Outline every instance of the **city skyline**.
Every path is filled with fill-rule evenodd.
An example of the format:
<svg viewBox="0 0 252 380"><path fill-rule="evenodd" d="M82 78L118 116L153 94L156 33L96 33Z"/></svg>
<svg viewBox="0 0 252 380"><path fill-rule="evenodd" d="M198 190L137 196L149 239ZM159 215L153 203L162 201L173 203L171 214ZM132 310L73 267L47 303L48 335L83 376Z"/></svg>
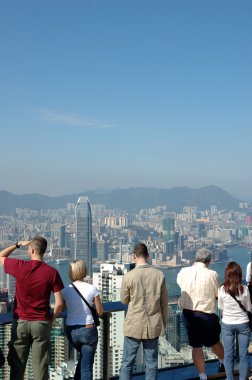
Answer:
<svg viewBox="0 0 252 380"><path fill-rule="evenodd" d="M80 197L77 204L67 202L55 210L50 207L37 210L19 207L11 215L1 214L0 223L0 240L2 248L12 245L14 241L27 240L36 235L47 237L48 249L44 258L45 262L58 270L65 285L69 282L69 263L76 258L76 252L89 264L90 255L84 254L92 233L93 283L101 293L101 298L107 313L102 320L99 330L99 342L94 367L94 378L105 378L104 374L109 372L110 376L118 374L123 352L123 327L125 308L119 305L120 291L123 274L134 267L132 254L135 244L141 241L147 246L151 263L164 273L169 293L169 322L164 336L160 339L158 368L162 369L174 367L176 372L182 364L191 364L191 354L177 302L180 292L176 280L178 272L185 266L193 264L197 250L204 247L212 251L211 269L216 270L222 282L226 265L230 260L240 262L245 280L247 263L251 260L252 228L252 204L241 203L237 209L225 208L221 210L214 204L200 210L195 206L185 206L178 212L170 212L165 205L144 208L132 213L126 210L111 208L101 204L92 204L92 222L90 212L90 206L86 197ZM50 376L57 379L72 378L76 362L73 362L73 354L69 347L62 319L57 319L51 333L51 345L52 351L50 367ZM0 341L3 352L7 357L11 318L9 311L13 306L14 284L13 277L5 274L2 266L1 279L1 312ZM28 259L27 250L21 248L12 253L11 258ZM134 368L138 374L144 370L143 354L139 351L139 357ZM7 361L0 375L0 380L8 377L9 369ZM33 379L33 375L28 364L28 379ZM207 359L215 359L209 351ZM105 357L109 365L105 366ZM78 248L73 244L78 242ZM125 207L129 206L125 201Z"/></svg>
<svg viewBox="0 0 252 380"><path fill-rule="evenodd" d="M1 189L17 194L63 195L101 188L155 187L168 189L178 186L198 188L210 185L219 186L237 198L251 200L252 177L250 173L250 144L252 140L251 116L252 60L252 3L247 0L241 3L234 0L213 1L187 0L144 0L121 2L110 0L103 2L96 0L70 2L65 0L51 2L47 0L35 3L14 1L1 3L0 8L2 57L0 62L1 82L0 100L2 107L0 118L1 142Z"/></svg>

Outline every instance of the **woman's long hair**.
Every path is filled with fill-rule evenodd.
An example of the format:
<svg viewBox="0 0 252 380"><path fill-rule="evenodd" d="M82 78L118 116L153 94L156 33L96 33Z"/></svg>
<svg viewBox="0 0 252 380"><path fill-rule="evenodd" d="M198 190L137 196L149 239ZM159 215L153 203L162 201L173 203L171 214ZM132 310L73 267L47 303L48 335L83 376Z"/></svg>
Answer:
<svg viewBox="0 0 252 380"><path fill-rule="evenodd" d="M225 292L230 294L234 296L239 296L239 294L243 294L244 290L244 288L242 284L242 270L239 264L235 262L231 262L226 266L225 270L225 274L224 287Z"/></svg>

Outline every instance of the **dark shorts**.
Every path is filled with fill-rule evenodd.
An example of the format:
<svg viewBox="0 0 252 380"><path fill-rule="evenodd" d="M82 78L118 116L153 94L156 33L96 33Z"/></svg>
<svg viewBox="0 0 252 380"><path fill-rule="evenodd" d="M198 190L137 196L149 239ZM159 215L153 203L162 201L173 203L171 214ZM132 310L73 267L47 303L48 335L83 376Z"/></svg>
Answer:
<svg viewBox="0 0 252 380"><path fill-rule="evenodd" d="M219 342L220 338L221 327L219 321L219 317L215 313L211 314L200 312L183 309L183 316L185 327L186 327L189 341L189 345L195 348L198 348L203 346L210 347L214 345Z"/></svg>

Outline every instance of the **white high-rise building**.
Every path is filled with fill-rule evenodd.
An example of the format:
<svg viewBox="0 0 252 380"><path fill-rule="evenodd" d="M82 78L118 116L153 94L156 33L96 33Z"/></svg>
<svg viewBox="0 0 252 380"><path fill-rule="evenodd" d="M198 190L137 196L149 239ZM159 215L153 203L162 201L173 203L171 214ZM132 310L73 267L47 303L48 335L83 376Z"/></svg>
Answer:
<svg viewBox="0 0 252 380"><path fill-rule="evenodd" d="M79 197L75 210L75 254L74 256L76 260L83 260L87 267L89 276L92 277L92 224L91 209L89 201L87 197Z"/></svg>
<svg viewBox="0 0 252 380"><path fill-rule="evenodd" d="M127 270L125 268L123 264L102 264L100 268L100 273L93 273L93 283L101 292L101 296L102 302L108 302L120 300L120 292L123 275ZM110 376L118 375L119 373L123 351L123 345L124 337L123 333L124 311L111 313L110 328L109 354L110 356ZM99 341L95 358L94 367L94 378L102 378L103 374L102 372L103 354L104 349L102 340L103 330L102 323L101 326L98 330L99 336Z"/></svg>
<svg viewBox="0 0 252 380"><path fill-rule="evenodd" d="M64 332L64 319L62 318L57 318L55 321L51 331L51 356L50 367L54 369L55 369L63 363L67 361L68 360L68 356L69 346L68 340Z"/></svg>
<svg viewBox="0 0 252 380"><path fill-rule="evenodd" d="M7 278L6 280L7 275L4 270L4 266L2 264L0 267L0 288L6 288L7 286Z"/></svg>
<svg viewBox="0 0 252 380"><path fill-rule="evenodd" d="M1 324L0 327L0 347L6 359L8 354L9 349L8 346L8 344L9 340L10 342L11 334L11 324ZM9 379L10 373L10 368L8 364L7 360L5 360L5 363L0 372L0 380Z"/></svg>

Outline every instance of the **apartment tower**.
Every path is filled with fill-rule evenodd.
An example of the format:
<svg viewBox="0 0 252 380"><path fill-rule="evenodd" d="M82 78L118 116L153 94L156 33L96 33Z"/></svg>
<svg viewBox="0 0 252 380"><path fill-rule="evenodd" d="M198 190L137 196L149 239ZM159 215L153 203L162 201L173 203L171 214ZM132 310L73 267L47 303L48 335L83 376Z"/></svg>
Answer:
<svg viewBox="0 0 252 380"><path fill-rule="evenodd" d="M87 197L80 196L78 200L76 205L75 212L75 253L74 258L77 260L83 260L86 264L88 271L88 275L92 278L92 224L91 209L89 201Z"/></svg>

